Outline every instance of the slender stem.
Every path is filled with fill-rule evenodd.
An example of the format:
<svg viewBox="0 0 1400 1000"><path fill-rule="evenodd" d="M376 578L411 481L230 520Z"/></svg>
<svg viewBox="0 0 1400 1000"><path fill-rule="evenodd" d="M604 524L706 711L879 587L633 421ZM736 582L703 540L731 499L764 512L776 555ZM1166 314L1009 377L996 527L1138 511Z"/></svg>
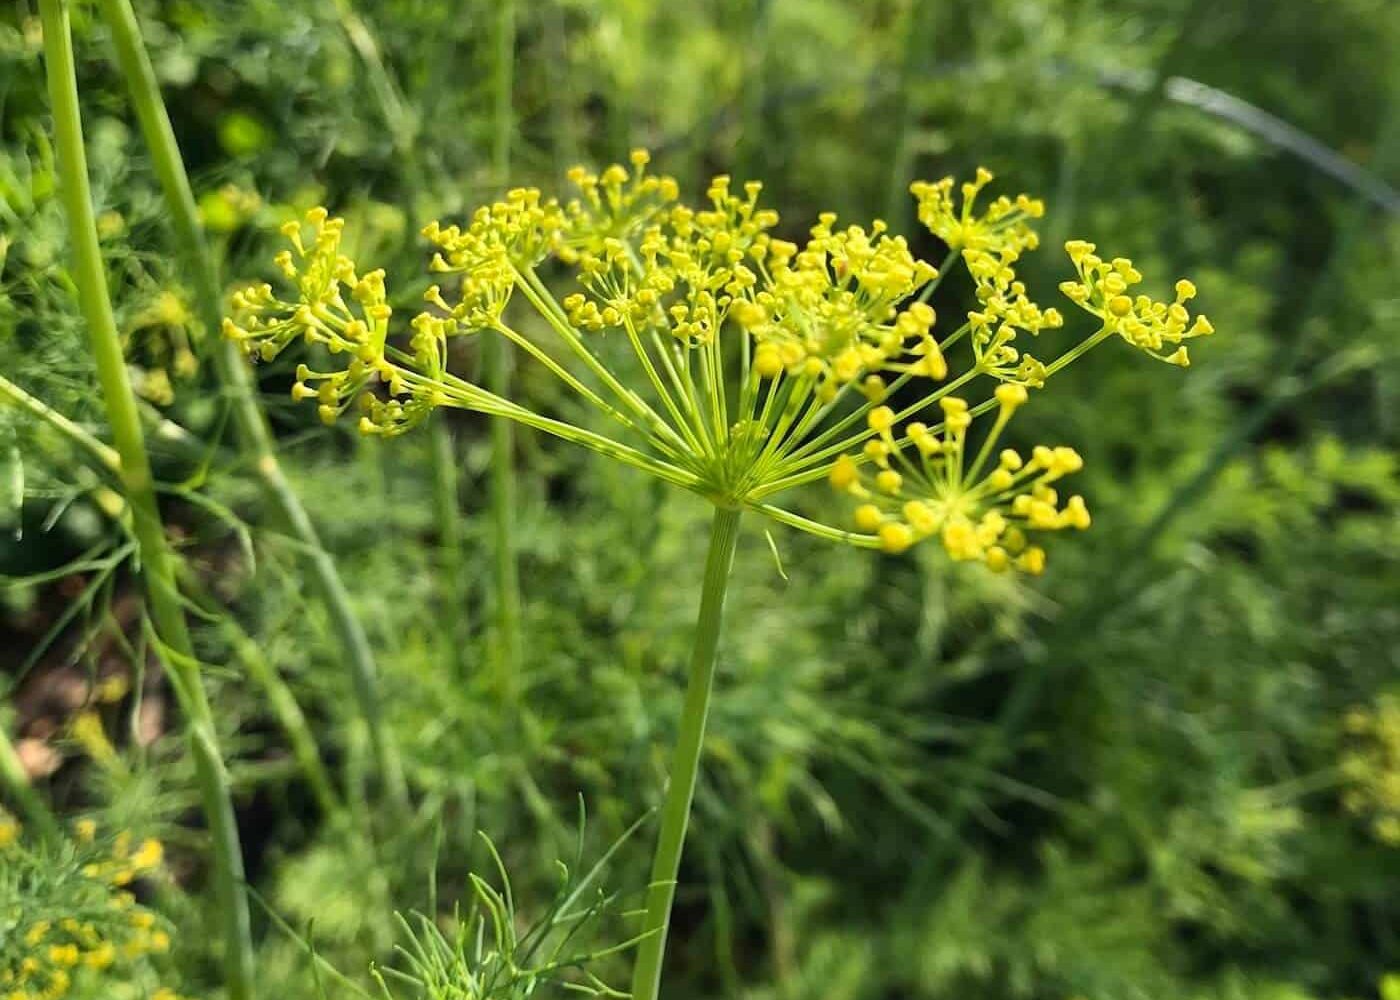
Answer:
<svg viewBox="0 0 1400 1000"><path fill-rule="evenodd" d="M292 755L311 790L323 815L334 819L340 808L339 798L323 761L311 727L292 690L252 637L232 617L222 616L220 625L238 660L242 663L250 678L262 691L288 742Z"/></svg>
<svg viewBox="0 0 1400 1000"><path fill-rule="evenodd" d="M560 420L545 417L447 373L438 381L401 368L397 371L408 385L430 386L446 393L445 405L503 417L583 446L648 472L667 482L689 489L695 488L701 482L695 473L652 456L602 435Z"/></svg>
<svg viewBox="0 0 1400 1000"><path fill-rule="evenodd" d="M763 113L766 95L766 67L772 32L772 0L750 0L750 11L744 70L744 84L742 94L742 126L735 158L740 178L764 176L762 155L770 136L764 134Z"/></svg>
<svg viewBox="0 0 1400 1000"><path fill-rule="evenodd" d="M519 273L517 285L537 311L583 362L622 402L647 424L653 436L659 440L666 439L685 445L678 432L673 428L637 393L629 389L590 351L577 331L570 326L562 308L532 268Z"/></svg>
<svg viewBox="0 0 1400 1000"><path fill-rule="evenodd" d="M638 431L638 426L635 422L608 403L531 340L498 320L495 330L532 356L582 398L608 416L614 419L629 429Z"/></svg>
<svg viewBox="0 0 1400 1000"><path fill-rule="evenodd" d="M492 461L490 489L495 581L495 632L492 654L495 675L503 693L513 691L519 666L521 641L520 628L521 604L516 549L514 543L514 519L517 490L514 463L514 428L508 417L496 416L491 418L491 443ZM495 36L492 164L498 186L508 182L513 127L513 90L515 31L514 0L499 0L494 24ZM486 386L496 395L509 398L513 362L507 344L499 337L482 337L482 356Z"/></svg>
<svg viewBox="0 0 1400 1000"><path fill-rule="evenodd" d="M350 605L349 596L332 557L325 551L310 518L278 462L272 435L255 395L248 367L233 343L221 337L213 352L217 374L231 406L241 448L260 479L264 496L306 553L311 584L328 611L350 673L358 707L367 727L376 761L390 795L397 804L409 801L398 754L382 720L382 703L375 661L365 631ZM176 237L194 286L202 319L209 330L219 330L223 312L221 285L198 215L186 171L130 0L102 0L102 13L110 29L116 51L171 217Z"/></svg>
<svg viewBox="0 0 1400 1000"><path fill-rule="evenodd" d="M58 843L61 839L61 830L58 820L29 781L28 775L4 726L0 724L0 785L18 805L25 821L34 829L41 838L51 843Z"/></svg>
<svg viewBox="0 0 1400 1000"><path fill-rule="evenodd" d="M948 251L938 269L937 275L926 284L917 298L918 302L927 303L931 298L957 259L960 253L960 247L952 246ZM940 343L940 348L946 346Z"/></svg>
<svg viewBox="0 0 1400 1000"><path fill-rule="evenodd" d="M661 816L659 836L651 871L643 933L647 935L639 945L632 985L632 1000L657 1000L671 910L692 800L695 790L712 687L724 602L737 541L740 510L717 507L714 515L688 683Z"/></svg>
<svg viewBox="0 0 1400 1000"><path fill-rule="evenodd" d="M822 477L828 471L825 464L838 454L873 437L877 432L869 428L853 431L850 436L812 452L812 450L843 431L871 409L873 404L867 401L860 404L855 411L815 438L805 443L780 463L773 473L775 478L749 493L750 499L757 500ZM973 368L896 414L895 420L901 422L918 413L983 373L980 368ZM992 399L969 410L974 417L998 404Z"/></svg>
<svg viewBox="0 0 1400 1000"><path fill-rule="evenodd" d="M70 232L75 280L116 449L121 458L121 479L132 514L133 528L140 554L143 580L157 636L170 653L168 667L187 720L188 736L205 815L213 845L212 875L224 941L224 983L229 1000L250 1000L254 996L252 946L241 850L227 776L217 745L212 712L193 650L157 505L153 479L134 394L129 379L107 289L87 175L67 0L41 0L46 66L53 116L61 193Z"/></svg>
<svg viewBox="0 0 1400 1000"><path fill-rule="evenodd" d="M492 653L494 670L502 692L509 692L514 688L520 653L520 598L517 559L514 543L514 522L517 489L514 465L514 427L510 417L497 415L490 418L492 462L490 488L495 579L495 631ZM487 385L493 393L505 396L509 391L511 376L511 359L506 341L499 337L482 337L482 351Z"/></svg>
<svg viewBox="0 0 1400 1000"><path fill-rule="evenodd" d="M865 548L876 549L881 547L881 542L877 536L837 529L794 513L773 504L753 502L745 505L750 509L783 524L825 539Z"/></svg>
<svg viewBox="0 0 1400 1000"><path fill-rule="evenodd" d="M636 327L630 317L624 317L624 326L634 352L651 382L658 397L670 415L676 430L692 454L700 451L699 441L694 432L690 427L660 375Z"/></svg>
<svg viewBox="0 0 1400 1000"><path fill-rule="evenodd" d="M340 812L340 800L327 770L311 727L292 690L255 640L233 617L225 613L193 573L181 572L180 579L188 592L206 611L218 616L218 625L233 652L257 687L261 689L286 738L291 751L324 816L334 819Z"/></svg>
<svg viewBox="0 0 1400 1000"><path fill-rule="evenodd" d="M379 105L386 126L390 129L395 147L402 153L407 152L411 157L411 148L418 131L418 121L405 107L393 78L385 65L373 34L348 0L334 0L338 18L344 31L368 72L371 93Z"/></svg>

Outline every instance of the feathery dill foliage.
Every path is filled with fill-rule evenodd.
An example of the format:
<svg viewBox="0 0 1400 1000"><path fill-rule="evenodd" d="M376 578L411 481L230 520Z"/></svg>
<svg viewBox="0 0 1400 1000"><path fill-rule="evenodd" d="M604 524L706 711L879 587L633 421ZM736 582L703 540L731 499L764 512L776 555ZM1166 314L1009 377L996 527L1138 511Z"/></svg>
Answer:
<svg viewBox="0 0 1400 1000"><path fill-rule="evenodd" d="M822 537L894 552L936 536L952 558L1039 573L1045 556L1027 533L1088 527L1091 518L1081 496L1062 500L1053 484L1083 465L1071 448L1038 446L1027 456L994 447L1013 414L1053 375L1114 334L1158 359L1185 366L1189 361L1184 341L1213 332L1209 322L1186 309L1195 287L1182 279L1171 303L1127 293L1144 279L1127 259L1104 260L1083 240L1066 245L1077 275L1062 291L1098 324L1047 363L1024 351L1017 338L1064 327L1064 316L1031 300L1014 269L1021 253L1038 246L1030 222L1044 212L1037 199L999 197L979 216L974 202L991 173L961 186L961 208L951 199L952 180L913 184L920 220L959 253L975 284L980 307L948 335L935 334L936 315L926 300L943 276L881 222L841 227L825 212L802 245L775 237L779 213L759 205L760 182L733 191L728 176L714 178L702 209L681 204L675 179L647 173L648 153L637 149L628 168L569 172L579 196L563 203L532 188L515 189L459 226L431 223L423 233L437 249L430 268L454 281L427 289L427 308L412 319L406 348L397 344L384 270L362 271L341 249L344 224L319 207L283 229L292 246L274 261L295 293L285 299L268 283L239 291L224 331L257 357L270 360L299 338L324 347L338 364L323 372L301 364L292 396L315 401L328 423L353 408L362 433L390 436L405 432L445 405L505 416L606 454L730 509L749 509ZM447 369L448 341L464 334L502 335L612 422L616 434L605 434L540 414L456 376ZM800 516L772 500L787 489L825 479L856 501L852 530ZM591 341L602 336L623 337L636 357L634 371L614 371ZM518 293L554 336L529 335L507 318L507 306ZM580 288L557 300L539 270L552 259L571 269ZM991 424L974 453L967 442L973 422L986 414Z"/></svg>
<svg viewBox="0 0 1400 1000"><path fill-rule="evenodd" d="M574 870L562 861L555 861L556 892L538 918L523 926L508 872L493 842L482 835L496 870L499 888L474 873L469 876L471 895L467 911L456 910L449 924L423 913L397 917L403 942L395 947L399 960L394 967L375 968L374 975L386 995L394 995L394 987L408 987L414 997L436 1000L525 1000L551 983L579 996L622 997L628 995L610 986L589 969L601 959L634 946L635 940L585 952L576 942L589 936L600 922L619 913L619 896L597 887L598 878L616 850L641 824L636 822L589 870L577 873L582 857L582 822Z"/></svg>
<svg viewBox="0 0 1400 1000"><path fill-rule="evenodd" d="M89 391L93 364L82 347L83 328L70 289L62 248L66 240L64 216L57 195L54 154L46 141L0 146L0 212L7 224L0 236L0 344L8 349L5 376L44 396L45 401L77 420L97 415L101 407ZM158 213L149 201L133 196L129 138L126 130L110 120L98 119L90 133L98 233L118 291L117 318L137 396L155 406L168 406L179 388L189 388L198 372L201 334L167 256L139 249L139 232L158 222Z"/></svg>
<svg viewBox="0 0 1400 1000"><path fill-rule="evenodd" d="M172 930L159 916L137 902L129 888L135 880L158 875L163 859L163 846L153 839L134 844L128 831L101 838L92 820L78 820L72 838L57 846L29 847L17 822L0 812L0 996L8 1000L59 1000L72 994L132 985L154 1000L179 1000L174 991L159 987L151 959L169 952Z"/></svg>

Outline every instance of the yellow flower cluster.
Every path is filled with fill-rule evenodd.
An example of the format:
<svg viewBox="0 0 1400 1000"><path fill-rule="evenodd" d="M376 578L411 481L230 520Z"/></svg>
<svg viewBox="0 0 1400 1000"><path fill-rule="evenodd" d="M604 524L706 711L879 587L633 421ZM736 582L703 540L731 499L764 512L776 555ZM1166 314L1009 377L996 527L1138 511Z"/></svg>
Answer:
<svg viewBox="0 0 1400 1000"><path fill-rule="evenodd" d="M896 307L936 275L936 269L914 257L903 238L887 235L885 225L835 227L835 215L823 214L803 247L767 234L780 221L776 212L757 207L761 184L749 182L742 197L730 191L730 178L720 175L709 186L710 209L697 212L679 204L657 214L634 247L614 235L598 238L591 249L565 256L580 267L580 281L589 294L577 293L563 300L570 322L582 330L599 331L614 327L665 329L680 342L694 346L713 342L728 319L753 339L753 369L761 378L804 374L818 381L818 395L829 401L840 385L883 371L910 349L917 356L897 369L941 377L947 369L930 334L934 312L921 303L900 314Z"/></svg>
<svg viewBox="0 0 1400 1000"><path fill-rule="evenodd" d="M822 215L805 247L795 254L769 252L770 276L764 287L746 300L734 315L756 340L754 360L758 375L769 379L783 372L819 377L818 398L831 399L839 387L867 375L866 393L882 396L881 371L896 370L941 379L948 368L930 332L936 318L932 308L917 301L900 312L899 305L938 275L936 269L912 255L904 238L887 235L885 224L877 220L869 230L854 224L834 231L835 215ZM909 352L913 359L899 361Z"/></svg>
<svg viewBox="0 0 1400 1000"><path fill-rule="evenodd" d="M663 175L650 175L645 171L651 157L646 150L636 149L630 153L631 171L619 164L612 164L599 175L579 166L569 169L567 176L570 183L580 191L581 197L569 201L566 206L562 240L558 252L560 260L567 264L576 264L583 252L601 254L607 240L632 241L665 213L667 206L679 199L679 186L674 178Z"/></svg>
<svg viewBox="0 0 1400 1000"><path fill-rule="evenodd" d="M143 308L136 311L127 323L124 334L131 346L134 382L134 388L140 396L159 406L169 405L175 399L176 383L191 378L198 370L198 358L193 347L194 333L193 316L178 292L167 289L156 293Z"/></svg>
<svg viewBox="0 0 1400 1000"><path fill-rule="evenodd" d="M750 181L741 197L730 190L730 178L722 175L713 180L707 193L712 207L698 211L683 205L672 205L643 230L635 246L615 237L604 238L593 248L569 256L579 271L579 281L589 294L575 293L563 301L571 323L585 332L622 327L634 332L644 329L665 331L685 346L713 344L732 308L747 299L760 281L760 271L771 254L780 260L791 245L769 239L768 231L778 223L778 213L757 207L762 184Z"/></svg>
<svg viewBox="0 0 1400 1000"><path fill-rule="evenodd" d="M975 363L989 374L1001 380L1036 387L1042 386L1047 376L1045 366L1030 354L1024 353L1013 344L1019 331L1035 335L1046 329L1056 329L1064 325L1063 316L1054 307L1042 309L1027 296L1024 283L1017 279L1013 266L1019 260L1019 251L1008 248L995 253L971 249L963 251L963 258L974 281L979 308L968 314Z"/></svg>
<svg viewBox="0 0 1400 1000"><path fill-rule="evenodd" d="M1185 367L1189 364L1189 353L1183 341L1214 333L1214 328L1203 315L1192 317L1184 303L1196 296L1196 288L1189 280L1181 279L1176 283L1174 300L1170 303L1156 301L1145 295L1129 296L1128 291L1144 279L1129 259L1119 257L1106 262L1095 254L1095 244L1073 239L1065 245L1079 280L1063 282L1060 287L1064 294L1087 312L1102 319L1106 329L1161 361ZM1177 348L1169 354L1163 352L1173 344Z"/></svg>
<svg viewBox="0 0 1400 1000"><path fill-rule="evenodd" d="M123 831L116 836L108 856L88 863L81 870L85 877L105 882L113 886L127 886L138 877L158 870L163 861L164 853L162 844L158 840L146 839L133 849L131 833ZM96 829L85 824L79 827L78 834L80 840L92 841Z"/></svg>
<svg viewBox="0 0 1400 1000"><path fill-rule="evenodd" d="M158 841L148 840L134 846L130 833L120 833L105 847L97 845L95 824L81 820L75 828L75 848L58 856L30 854L19 841L19 825L9 818L0 820L0 849L5 869L0 891L0 954L0 1000L62 1000L78 985L113 981L113 977L131 972L148 957L169 951L171 938L153 913L139 906L124 886L159 869L164 854ZM178 1000L173 993L164 991L169 1000Z"/></svg>
<svg viewBox="0 0 1400 1000"><path fill-rule="evenodd" d="M882 223L838 226L835 214L822 213L802 244L775 236L778 213L759 204L762 184L714 177L699 209L681 203L674 179L648 173L649 156L636 150L628 166L569 172L579 195L563 205L533 188L520 188L477 210L464 225L427 225L434 273L455 276L454 287L430 286L405 350L389 341L391 316L383 271L360 272L340 251L341 222L317 210L285 231L293 246L275 261L297 294L284 302L265 284L240 292L225 331L258 357L271 358L299 338L342 358L324 373L301 365L292 395L315 400L327 421L356 405L365 434L401 434L443 404L508 417L617 459L727 506L743 506L822 537L895 551L936 535L952 558L1039 573L1045 558L1028 533L1089 526L1087 507L1079 496L1061 503L1053 483L1083 464L1072 449L1037 447L1027 457L994 447L1012 413L1052 375L1114 333L1163 360L1185 363L1184 347L1165 355L1164 348L1212 331L1208 321L1185 310L1195 288L1183 280L1172 304L1126 294L1143 277L1123 258L1104 263L1083 241L1066 244L1079 278L1062 286L1073 301L1101 320L1098 330L1046 363L1024 351L1017 338L1060 329L1066 317L1035 302L1015 273L1021 255L1039 244L1030 223L1045 212L1040 200L998 197L980 214L975 203L992 174L980 169L955 208L953 179L913 185L922 223L948 243L973 280L978 303L958 329L939 339L929 298L943 276ZM446 369L448 338L461 333L505 337L610 421L617 437L539 414L460 379ZM857 500L854 532L823 524L776 506L769 497L824 478ZM505 317L517 293L553 333L545 340L516 330ZM615 371L594 344L610 330L624 336L637 365ZM559 301L536 269L550 258L571 268L577 287ZM997 411L971 462L965 454L974 418ZM994 385L991 397L971 404L965 388L981 378ZM965 337L968 351L959 370L950 351ZM944 416L934 427L918 418L937 404Z"/></svg>
<svg viewBox="0 0 1400 1000"><path fill-rule="evenodd" d="M293 246L274 257L275 265L298 292L296 301L281 300L266 282L238 291L231 300L238 319L224 319L224 334L264 360L272 359L296 339L323 346L330 354L349 357L345 367L322 373L305 364L298 366L292 398L317 400L320 418L328 424L354 405L362 412L361 428L368 433L399 433L419 423L432 408L431 401L412 394L405 400L380 398L370 390L376 383L385 382L394 396L402 390L400 371L387 361L389 325L392 314L382 269L359 274L353 261L339 251L345 221L330 217L323 207L308 211L303 222L290 222L281 230ZM416 340L414 346L441 370L441 352L426 349L437 346L437 339ZM304 241L305 227L313 239Z"/></svg>
<svg viewBox="0 0 1400 1000"><path fill-rule="evenodd" d="M460 302L449 309L451 318L468 331L494 327L509 300L518 270L531 268L557 247L565 215L555 199L545 199L537 188L517 188L508 192L504 200L477 209L465 229L455 225L444 227L433 221L423 231L423 236L440 249L431 262L433 272L461 275ZM443 334L456 332L456 327L448 327Z"/></svg>
<svg viewBox="0 0 1400 1000"><path fill-rule="evenodd" d="M866 442L864 452L876 470L870 475L848 455L839 457L828 476L834 487L861 500L854 516L859 529L877 534L886 552L900 552L921 539L937 536L952 560L980 561L996 572L1013 567L1036 575L1044 569L1045 551L1029 543L1026 532L1088 527L1091 519L1082 496L1075 495L1061 507L1053 482L1082 468L1082 459L1072 448L1036 446L1028 460L1011 448L1000 451L995 468L983 475L1002 429L1028 396L1024 387L1006 383L994 393L999 407L997 422L968 467L965 440L972 420L967 401L950 395L939 400L944 419L938 428L911 422L897 439L895 411L884 405L869 412L868 425L878 435Z"/></svg>
<svg viewBox="0 0 1400 1000"><path fill-rule="evenodd" d="M1034 250L1039 244L1038 234L1029 226L1029 221L1044 216L1044 203L1022 193L1013 199L1005 196L997 197L982 215L976 215L976 202L981 190L994 178L992 172L979 166L974 180L960 185L961 208L955 207L953 195L954 178L946 177L936 182L916 181L909 188L917 200L918 220L954 250L975 250L992 252Z"/></svg>
<svg viewBox="0 0 1400 1000"><path fill-rule="evenodd" d="M1345 717L1345 728L1353 739L1353 746L1342 759L1341 767L1347 786L1343 801L1348 811L1367 820L1376 838L1389 845L1400 846L1400 697L1387 694L1379 697L1373 706L1355 708Z"/></svg>

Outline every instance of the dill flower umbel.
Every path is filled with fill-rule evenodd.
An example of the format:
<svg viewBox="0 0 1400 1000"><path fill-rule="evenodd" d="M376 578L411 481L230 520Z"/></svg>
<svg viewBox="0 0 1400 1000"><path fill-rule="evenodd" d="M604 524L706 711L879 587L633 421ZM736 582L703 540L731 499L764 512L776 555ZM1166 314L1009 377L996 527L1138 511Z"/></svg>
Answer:
<svg viewBox="0 0 1400 1000"><path fill-rule="evenodd" d="M909 423L900 441L893 434L895 411L884 405L870 412L867 424L879 435L866 443L864 451L874 468L870 476L847 454L836 460L829 477L833 486L863 501L854 511L859 528L876 533L887 551L901 551L923 538L937 535L952 559L982 561L998 572L1012 566L1036 574L1044 568L1044 550L1028 543L1026 532L1089 527L1090 518L1082 496L1071 496L1061 509L1053 482L1082 468L1082 460L1072 448L1036 447L1028 460L1010 448L999 452L995 467L982 476L1000 434L1013 412L1027 400L1027 391L1019 385L1005 384L994 390L999 407L997 420L969 466L966 460L966 431L972 420L966 400L948 395L939 401L944 420L941 435L922 423Z"/></svg>
<svg viewBox="0 0 1400 1000"><path fill-rule="evenodd" d="M682 204L673 178L647 173L648 155L637 150L630 165L569 172L579 195L562 203L533 188L516 188L458 225L429 224L423 235L437 248L430 269L444 278L425 293L425 308L398 330L382 270L363 271L340 250L344 223L318 208L283 228L290 245L274 261L293 294L260 283L238 292L224 330L256 358L272 358L298 338L326 349L331 368L298 367L294 398L315 400L325 421L353 410L364 433L391 437L414 427L439 405L466 408L517 420L623 461L731 509L750 509L801 530L860 546L899 551L924 538L938 538L951 557L1038 573L1045 556L1025 533L1089 525L1087 506L1074 496L1061 508L1051 482L1079 468L1073 450L1039 445L1025 459L1005 451L991 467L992 446L1027 393L1114 333L1161 360L1186 364L1185 340L1211 333L1209 322L1186 311L1195 287L1183 279L1171 303L1126 294L1144 279L1127 259L1101 260L1083 240L1066 245L1078 278L1061 286L1069 299L1099 321L1099 327L1047 362L1026 353L1017 338L1058 331L1066 325L1060 310L1036 304L1014 271L1021 255L1039 245L1031 224L1045 209L1037 199L998 197L979 215L975 202L992 175L981 169L954 209L952 179L912 185L922 222L958 253L972 278L979 306L948 336L936 335L937 314L924 300L943 276L877 219L866 227L822 214L800 244L776 236L779 213L760 205L762 184L716 176L699 208ZM613 429L605 432L547 417L458 377L446 369L448 339L462 335L504 337L596 409ZM824 478L857 501L849 526L822 523L776 502L780 493ZM527 335L507 315L514 298L522 298L553 336ZM603 360L602 338L623 338L636 364L619 370ZM576 289L557 299L541 271L552 262L571 270ZM973 421L994 414L979 444ZM989 385L986 398L968 399L978 381Z"/></svg>
<svg viewBox="0 0 1400 1000"><path fill-rule="evenodd" d="M1215 329L1204 316L1191 316L1185 304L1197 294L1194 284L1185 278L1175 284L1175 297L1171 303L1156 301L1145 295L1129 296L1128 291L1144 279L1129 260L1123 257L1105 261L1095 254L1096 245L1080 240L1071 240L1065 247L1078 273L1078 280L1062 282L1061 289L1075 304L1103 321L1104 334L1118 334L1127 342L1160 360L1185 367L1189 364L1189 356L1184 341L1211 334ZM1173 345L1175 349L1169 355L1162 352Z"/></svg>

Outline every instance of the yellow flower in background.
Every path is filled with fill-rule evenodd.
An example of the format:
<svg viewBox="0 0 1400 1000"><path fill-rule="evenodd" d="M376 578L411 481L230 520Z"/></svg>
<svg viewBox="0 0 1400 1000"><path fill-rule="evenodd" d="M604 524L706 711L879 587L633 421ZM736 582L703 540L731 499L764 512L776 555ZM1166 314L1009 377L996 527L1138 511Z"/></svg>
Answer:
<svg viewBox="0 0 1400 1000"><path fill-rule="evenodd" d="M22 829L18 821L4 811L0 809L0 850L4 850L13 846L18 842Z"/></svg>
<svg viewBox="0 0 1400 1000"><path fill-rule="evenodd" d="M164 851L158 840L144 839L132 850L133 837L126 831L102 840L92 820L81 820L75 827L72 848L59 852L30 850L18 838L7 851L4 865L7 876L0 883L0 999L15 995L60 1000L77 987L98 982L108 985L151 982L150 956L168 952L172 943L169 931L153 912L138 905L130 894L119 888L139 876L150 874L161 865Z"/></svg>
<svg viewBox="0 0 1400 1000"><path fill-rule="evenodd" d="M85 711L78 714L71 723L70 731L73 738L90 758L101 767L107 768L116 765L119 760L118 753L106 735L104 726L99 714L93 711Z"/></svg>
<svg viewBox="0 0 1400 1000"><path fill-rule="evenodd" d="M1354 708L1344 717L1344 728L1350 739L1348 749L1341 761L1341 770L1346 787L1342 803L1350 813L1367 822L1373 835L1383 843L1400 847L1400 697L1383 693L1372 705Z"/></svg>

